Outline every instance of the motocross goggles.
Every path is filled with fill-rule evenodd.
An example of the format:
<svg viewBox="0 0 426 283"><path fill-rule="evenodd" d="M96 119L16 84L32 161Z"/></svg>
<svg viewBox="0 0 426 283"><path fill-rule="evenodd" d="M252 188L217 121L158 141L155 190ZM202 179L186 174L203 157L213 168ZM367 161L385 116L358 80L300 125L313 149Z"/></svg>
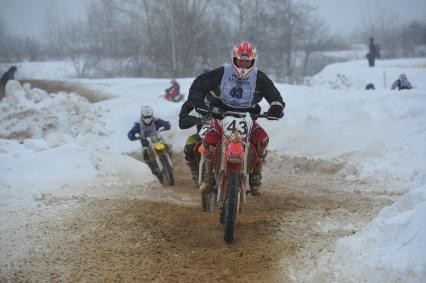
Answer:
<svg viewBox="0 0 426 283"><path fill-rule="evenodd" d="M148 125L152 123L153 119L153 116L141 116L141 120L143 123Z"/></svg>
<svg viewBox="0 0 426 283"><path fill-rule="evenodd" d="M234 57L233 60L234 60L234 64L239 68L242 68L247 69L251 67L254 63L255 60L243 59L238 59Z"/></svg>

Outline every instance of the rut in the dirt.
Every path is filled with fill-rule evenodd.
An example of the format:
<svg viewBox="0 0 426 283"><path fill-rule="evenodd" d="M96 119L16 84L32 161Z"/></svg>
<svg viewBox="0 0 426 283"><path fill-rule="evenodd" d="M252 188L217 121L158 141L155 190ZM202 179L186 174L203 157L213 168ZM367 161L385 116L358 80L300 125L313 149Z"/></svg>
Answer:
<svg viewBox="0 0 426 283"><path fill-rule="evenodd" d="M54 209L54 202L41 208L57 212L57 218L29 222L22 231L34 242L43 242L43 248L33 251L23 260L0 266L0 279L23 281L158 281L185 282L218 281L256 282L293 281L286 271L302 266L307 261L318 256L322 249L331 249L334 241L341 236L352 234L356 230L343 228L345 223L355 223L354 227L364 225L387 201L341 190L342 187L352 188L358 184L332 175L304 174L289 176L268 176L265 186L265 194L259 198L249 197L246 210L239 218L235 233L235 245L226 245L223 241L223 229L218 220L218 213L201 213L199 190L193 187L189 172L179 152L174 155L176 184L173 188L154 189L151 195L157 195L157 201L118 199L89 199L80 203L77 208ZM335 222L335 228L322 232L319 223ZM172 202L183 195L188 196L184 202Z"/></svg>

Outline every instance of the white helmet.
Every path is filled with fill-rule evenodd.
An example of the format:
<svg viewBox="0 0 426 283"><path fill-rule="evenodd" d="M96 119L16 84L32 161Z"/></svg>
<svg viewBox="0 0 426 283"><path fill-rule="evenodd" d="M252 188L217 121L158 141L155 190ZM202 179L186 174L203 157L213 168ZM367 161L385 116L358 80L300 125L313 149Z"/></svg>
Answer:
<svg viewBox="0 0 426 283"><path fill-rule="evenodd" d="M140 119L142 123L146 125L150 125L153 122L154 118L153 113L153 109L149 106L143 106L141 109L141 115Z"/></svg>
<svg viewBox="0 0 426 283"><path fill-rule="evenodd" d="M407 77L405 73L401 73L403 74L400 74L399 79L407 79Z"/></svg>
<svg viewBox="0 0 426 283"><path fill-rule="evenodd" d="M256 62L257 58L257 52L255 47L251 43L247 42L241 42L233 47L231 54L231 64L240 79L244 79L248 77L250 73L255 67Z"/></svg>

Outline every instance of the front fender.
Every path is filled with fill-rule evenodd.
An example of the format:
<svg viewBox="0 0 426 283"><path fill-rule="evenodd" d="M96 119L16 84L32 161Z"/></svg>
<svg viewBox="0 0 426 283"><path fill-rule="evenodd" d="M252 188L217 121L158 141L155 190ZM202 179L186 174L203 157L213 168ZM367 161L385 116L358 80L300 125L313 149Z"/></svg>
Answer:
<svg viewBox="0 0 426 283"><path fill-rule="evenodd" d="M237 163L241 164L244 160L245 156L245 149L244 145L240 142L235 142L231 141L227 144L225 152L226 160L231 163Z"/></svg>

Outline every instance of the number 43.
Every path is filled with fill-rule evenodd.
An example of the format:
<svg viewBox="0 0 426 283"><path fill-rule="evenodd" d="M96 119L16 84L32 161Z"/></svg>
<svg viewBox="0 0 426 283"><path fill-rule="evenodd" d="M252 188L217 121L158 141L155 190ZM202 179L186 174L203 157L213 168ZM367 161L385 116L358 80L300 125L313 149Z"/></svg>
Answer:
<svg viewBox="0 0 426 283"><path fill-rule="evenodd" d="M240 121L238 124L240 125L237 130L236 127L236 120L234 120L228 125L227 130L232 131L238 130L238 132L242 135L246 135L248 131L247 124L245 121Z"/></svg>

